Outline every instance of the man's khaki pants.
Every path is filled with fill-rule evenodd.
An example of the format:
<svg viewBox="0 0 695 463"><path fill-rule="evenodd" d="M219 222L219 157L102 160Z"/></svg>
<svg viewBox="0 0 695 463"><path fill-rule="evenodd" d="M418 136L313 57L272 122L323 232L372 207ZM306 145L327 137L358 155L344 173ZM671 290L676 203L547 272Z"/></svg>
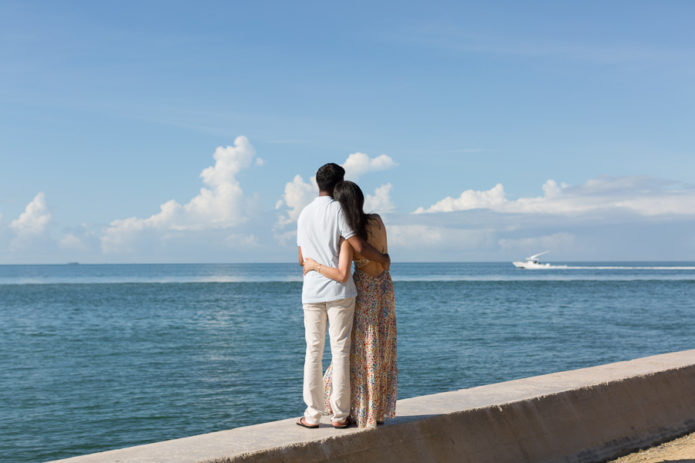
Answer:
<svg viewBox="0 0 695 463"><path fill-rule="evenodd" d="M325 341L326 325L328 321L332 361L332 391L330 402L333 413L332 421L344 421L350 414L350 346L355 302L355 298L348 298L335 301L320 303L303 303L306 346L306 352L304 370L303 397L307 407L304 414L306 422L310 424L318 424L321 416L324 411L324 394L322 362Z"/></svg>

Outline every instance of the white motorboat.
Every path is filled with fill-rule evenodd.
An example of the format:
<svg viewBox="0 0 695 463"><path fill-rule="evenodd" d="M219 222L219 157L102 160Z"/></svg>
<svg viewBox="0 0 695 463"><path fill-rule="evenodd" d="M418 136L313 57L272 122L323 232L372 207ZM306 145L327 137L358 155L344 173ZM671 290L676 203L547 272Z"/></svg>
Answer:
<svg viewBox="0 0 695 463"><path fill-rule="evenodd" d="M549 253L549 251L545 251L528 257L527 256L526 261L514 261L513 264L515 267L525 269L547 269L551 267L551 264L547 263L541 263L538 259L539 256Z"/></svg>

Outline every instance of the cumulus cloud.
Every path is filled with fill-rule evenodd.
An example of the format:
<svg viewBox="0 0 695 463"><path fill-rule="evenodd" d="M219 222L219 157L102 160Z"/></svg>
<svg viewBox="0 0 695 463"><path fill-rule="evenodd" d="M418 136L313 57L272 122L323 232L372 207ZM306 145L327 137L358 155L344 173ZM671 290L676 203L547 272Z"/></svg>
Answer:
<svg viewBox="0 0 695 463"><path fill-rule="evenodd" d="M79 237L72 233L68 233L59 239L58 244L61 249L68 250L84 250L87 248L86 246Z"/></svg>
<svg viewBox="0 0 695 463"><path fill-rule="evenodd" d="M544 186L544 196L532 198L520 198L502 205L499 210L507 212L571 215L598 213L626 212L644 216L695 215L695 189L675 188L670 183L644 177L602 177L597 179L591 179L580 186L560 185L549 179Z"/></svg>
<svg viewBox="0 0 695 463"><path fill-rule="evenodd" d="M442 248L447 251L476 249L490 244L494 237L494 233L487 229L470 229L420 224L399 224L397 225L387 225L389 245L395 248L414 249L427 249Z"/></svg>
<svg viewBox="0 0 695 463"><path fill-rule="evenodd" d="M458 198L447 197L439 201L428 208L419 207L413 212L417 214L437 212L447 212L486 208L491 209L506 202L505 193L502 184L498 184L489 190L484 191L468 190L464 191Z"/></svg>
<svg viewBox="0 0 695 463"><path fill-rule="evenodd" d="M12 221L10 226L19 237L30 236L34 236L42 234L51 220L51 214L49 213L46 204L44 192L39 192L25 208L18 218Z"/></svg>
<svg viewBox="0 0 695 463"><path fill-rule="evenodd" d="M506 213L572 215L618 211L632 213L644 216L683 215L695 215L695 191L691 188L674 188L671 183L645 177L602 177L597 179L591 179L579 186L572 186L549 179L543 186L543 195L536 197L524 197L514 200L506 199L503 185L499 184L489 190L482 191L470 190L464 191L459 198L447 197L426 208L421 206L415 210L415 214L460 211L474 209L486 209Z"/></svg>
<svg viewBox="0 0 695 463"><path fill-rule="evenodd" d="M388 237L389 241L392 246L401 246L407 248L411 248L417 246L429 246L442 244L445 240L444 236L446 229L440 227L417 224L411 225L395 225L388 227Z"/></svg>
<svg viewBox="0 0 695 463"><path fill-rule="evenodd" d="M377 213L387 213L395 211L395 207L390 197L390 193L392 189L392 183L388 183L376 188L374 194L366 194L364 206L364 210L368 213L372 212Z"/></svg>
<svg viewBox="0 0 695 463"><path fill-rule="evenodd" d="M371 159L366 153L357 152L357 153L350 154L342 166L343 166L346 172L346 178L355 181L362 175L369 172L382 171L394 167L396 164L389 155L383 154Z"/></svg>
<svg viewBox="0 0 695 463"><path fill-rule="evenodd" d="M278 223L281 226L295 222L303 208L310 203L318 191L318 187L316 183L315 177L311 177L310 182L305 182L300 175L296 175L293 180L285 185L284 193L282 197L276 204L276 210L286 206L287 210L285 214L280 216Z"/></svg>
<svg viewBox="0 0 695 463"><path fill-rule="evenodd" d="M161 205L158 212L147 218L131 217L112 221L106 229L101 239L103 252L116 252L126 248L130 241L143 232L152 231L156 232L206 230L233 227L245 222L247 218L244 209L243 191L236 177L242 170L251 166L255 155L255 149L246 137L240 136L235 139L233 146L221 146L216 149L213 156L215 164L204 169L200 175L205 186L201 188L199 194L183 205L172 199Z"/></svg>
<svg viewBox="0 0 695 463"><path fill-rule="evenodd" d="M405 253L412 259L435 260L493 259L498 260L515 259L549 249L557 259L664 259L659 253L670 246L672 255L684 260L692 250L687 231L695 220L695 186L636 175L632 177L598 177L576 185L549 180L542 184L542 194L514 199L507 197L501 184L485 191L469 190L457 197L450 197L416 209L417 213L390 217L395 224L389 228L389 241L394 247L394 254ZM461 240L476 244L468 249Z"/></svg>
<svg viewBox="0 0 695 463"><path fill-rule="evenodd" d="M280 232L275 233L274 237L280 245L285 246L295 245L297 240L296 239L297 235L296 228L294 228L286 231Z"/></svg>

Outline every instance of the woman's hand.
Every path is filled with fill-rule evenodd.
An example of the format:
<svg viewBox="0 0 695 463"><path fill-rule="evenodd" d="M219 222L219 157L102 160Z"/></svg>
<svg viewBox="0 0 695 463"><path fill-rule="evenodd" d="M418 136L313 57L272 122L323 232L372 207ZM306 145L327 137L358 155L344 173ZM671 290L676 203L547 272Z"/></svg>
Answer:
<svg viewBox="0 0 695 463"><path fill-rule="evenodd" d="M305 274L309 273L308 272L316 270L318 267L318 262L317 262L311 258L306 258L304 259L303 272Z"/></svg>

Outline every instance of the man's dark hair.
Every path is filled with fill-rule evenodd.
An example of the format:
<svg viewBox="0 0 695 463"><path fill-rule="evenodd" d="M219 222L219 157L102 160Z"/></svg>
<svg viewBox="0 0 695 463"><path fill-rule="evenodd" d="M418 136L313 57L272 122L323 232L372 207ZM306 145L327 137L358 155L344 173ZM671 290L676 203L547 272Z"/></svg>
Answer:
<svg viewBox="0 0 695 463"><path fill-rule="evenodd" d="M332 197L336 183L343 182L345 171L341 166L334 163L328 163L319 168L316 175L316 180L320 191L324 191L330 193Z"/></svg>

